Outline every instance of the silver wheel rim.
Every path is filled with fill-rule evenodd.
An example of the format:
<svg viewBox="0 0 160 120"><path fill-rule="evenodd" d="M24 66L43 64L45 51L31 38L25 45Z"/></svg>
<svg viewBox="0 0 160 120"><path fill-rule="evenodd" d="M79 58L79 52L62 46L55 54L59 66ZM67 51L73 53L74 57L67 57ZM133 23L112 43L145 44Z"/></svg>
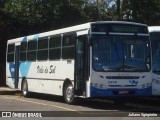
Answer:
<svg viewBox="0 0 160 120"><path fill-rule="evenodd" d="M74 96L73 91L73 86L71 85L69 85L66 90L66 98L68 102L71 102L72 101Z"/></svg>

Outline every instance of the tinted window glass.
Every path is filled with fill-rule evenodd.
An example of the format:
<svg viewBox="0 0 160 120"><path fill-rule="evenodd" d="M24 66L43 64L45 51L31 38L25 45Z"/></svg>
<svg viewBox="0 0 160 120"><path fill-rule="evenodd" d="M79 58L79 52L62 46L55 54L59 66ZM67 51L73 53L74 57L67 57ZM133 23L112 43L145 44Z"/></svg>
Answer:
<svg viewBox="0 0 160 120"><path fill-rule="evenodd" d="M27 42L23 42L21 43L20 52L20 61L26 61L26 56L27 56L26 52L27 48Z"/></svg>
<svg viewBox="0 0 160 120"><path fill-rule="evenodd" d="M48 38L43 38L39 40L38 43L38 49L37 56L37 60L47 60L48 58Z"/></svg>
<svg viewBox="0 0 160 120"><path fill-rule="evenodd" d="M75 47L67 47L69 48L64 48L62 49L63 53L61 54L63 54L62 58L65 59L73 59L74 57L75 52L73 51L75 51L74 48Z"/></svg>
<svg viewBox="0 0 160 120"><path fill-rule="evenodd" d="M7 62L14 62L14 54L8 54L7 57Z"/></svg>
<svg viewBox="0 0 160 120"><path fill-rule="evenodd" d="M60 59L61 55L61 36L57 36L55 37L51 37L50 40L50 45L49 48L50 46L49 51L49 59L52 60Z"/></svg>
<svg viewBox="0 0 160 120"><path fill-rule="evenodd" d="M75 49L76 34L71 34L69 35L64 35L63 39L62 54L62 58L65 59L74 59Z"/></svg>
<svg viewBox="0 0 160 120"><path fill-rule="evenodd" d="M55 37L51 37L50 40L50 48L59 47L61 46L61 36L57 37L59 36Z"/></svg>
<svg viewBox="0 0 160 120"><path fill-rule="evenodd" d="M48 38L41 40L38 41L38 49L48 49Z"/></svg>
<svg viewBox="0 0 160 120"><path fill-rule="evenodd" d="M29 41L28 44L27 58L28 61L35 61L36 60L37 50L37 41Z"/></svg>
<svg viewBox="0 0 160 120"><path fill-rule="evenodd" d="M50 51L49 54L50 52L49 56L50 60L60 59L61 49L60 48L58 49L50 49Z"/></svg>
<svg viewBox="0 0 160 120"><path fill-rule="evenodd" d="M14 52L15 48L15 44L11 44L9 45L8 46L8 53L10 53Z"/></svg>
<svg viewBox="0 0 160 120"><path fill-rule="evenodd" d="M28 51L31 50L36 50L37 48L37 41L29 41L28 44Z"/></svg>
<svg viewBox="0 0 160 120"><path fill-rule="evenodd" d="M7 62L14 62L14 54L15 48L15 44L10 44L9 46L8 44L8 49L7 58Z"/></svg>
<svg viewBox="0 0 160 120"><path fill-rule="evenodd" d="M36 51L30 51L32 52L27 52L27 60L30 61L35 61L36 59Z"/></svg>
<svg viewBox="0 0 160 120"><path fill-rule="evenodd" d="M37 56L37 60L47 60L48 58L48 50L40 50L39 52L38 50Z"/></svg>
<svg viewBox="0 0 160 120"><path fill-rule="evenodd" d="M22 42L21 45L20 51L26 51L27 47L27 42Z"/></svg>
<svg viewBox="0 0 160 120"><path fill-rule="evenodd" d="M75 43L75 37L77 37L73 34L74 35L67 35L63 37L63 46L68 46L76 44Z"/></svg>

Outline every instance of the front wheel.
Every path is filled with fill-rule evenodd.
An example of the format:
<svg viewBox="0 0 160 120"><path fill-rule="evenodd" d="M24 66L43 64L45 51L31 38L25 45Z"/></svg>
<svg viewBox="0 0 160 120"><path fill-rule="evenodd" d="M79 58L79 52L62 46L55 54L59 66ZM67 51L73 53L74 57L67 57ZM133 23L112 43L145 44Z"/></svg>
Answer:
<svg viewBox="0 0 160 120"><path fill-rule="evenodd" d="M22 84L22 93L24 97L29 97L28 86L28 84L26 80L24 80Z"/></svg>
<svg viewBox="0 0 160 120"><path fill-rule="evenodd" d="M74 91L73 85L71 83L67 83L64 87L64 98L66 103L69 104L73 104L75 102Z"/></svg>

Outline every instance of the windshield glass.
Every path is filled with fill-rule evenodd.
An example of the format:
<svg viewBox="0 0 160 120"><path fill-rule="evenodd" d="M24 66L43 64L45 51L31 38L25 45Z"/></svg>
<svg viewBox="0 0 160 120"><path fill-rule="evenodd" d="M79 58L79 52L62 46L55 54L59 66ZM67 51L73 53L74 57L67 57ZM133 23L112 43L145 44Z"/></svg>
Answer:
<svg viewBox="0 0 160 120"><path fill-rule="evenodd" d="M153 63L152 62L153 68L153 72L159 74L160 74L160 32L152 32L154 33L150 33L150 35L152 46L152 53L153 57L152 55L153 59L152 61Z"/></svg>
<svg viewBox="0 0 160 120"><path fill-rule="evenodd" d="M117 36L119 35L114 36L110 35L111 36L101 35L94 35L92 36L93 56L93 69L97 71L148 71L150 67L149 64L150 61L149 56L149 41L148 37L144 37L122 36Z"/></svg>

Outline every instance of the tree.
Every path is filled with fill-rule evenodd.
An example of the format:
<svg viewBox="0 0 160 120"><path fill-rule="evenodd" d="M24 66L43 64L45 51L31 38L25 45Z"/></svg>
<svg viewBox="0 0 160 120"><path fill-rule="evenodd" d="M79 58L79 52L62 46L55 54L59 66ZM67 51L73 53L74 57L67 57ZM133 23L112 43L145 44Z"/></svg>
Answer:
<svg viewBox="0 0 160 120"><path fill-rule="evenodd" d="M4 8L4 12L14 19L15 20L14 22L15 26L17 29L21 29L22 27L22 30L17 30L22 32L18 34L22 34L24 33L26 35L33 33L48 31L49 30L76 24L77 23L81 23L79 22L83 20L83 18L80 10L83 4L84 0L68 0L66 3L66 0L8 0L8 3L7 1ZM74 20L73 18L74 15Z"/></svg>
<svg viewBox="0 0 160 120"><path fill-rule="evenodd" d="M158 0L123 0L122 5L122 10L124 14L123 15L123 19L128 21L132 21L136 22L145 23L149 25L156 25L160 23L159 21L160 17L160 1Z"/></svg>
<svg viewBox="0 0 160 120"><path fill-rule="evenodd" d="M160 23L158 19L160 19L160 1L158 0L134 0L136 1L131 0L131 4L133 7L133 20L138 22L142 22L147 24L150 25L155 25L159 23Z"/></svg>

